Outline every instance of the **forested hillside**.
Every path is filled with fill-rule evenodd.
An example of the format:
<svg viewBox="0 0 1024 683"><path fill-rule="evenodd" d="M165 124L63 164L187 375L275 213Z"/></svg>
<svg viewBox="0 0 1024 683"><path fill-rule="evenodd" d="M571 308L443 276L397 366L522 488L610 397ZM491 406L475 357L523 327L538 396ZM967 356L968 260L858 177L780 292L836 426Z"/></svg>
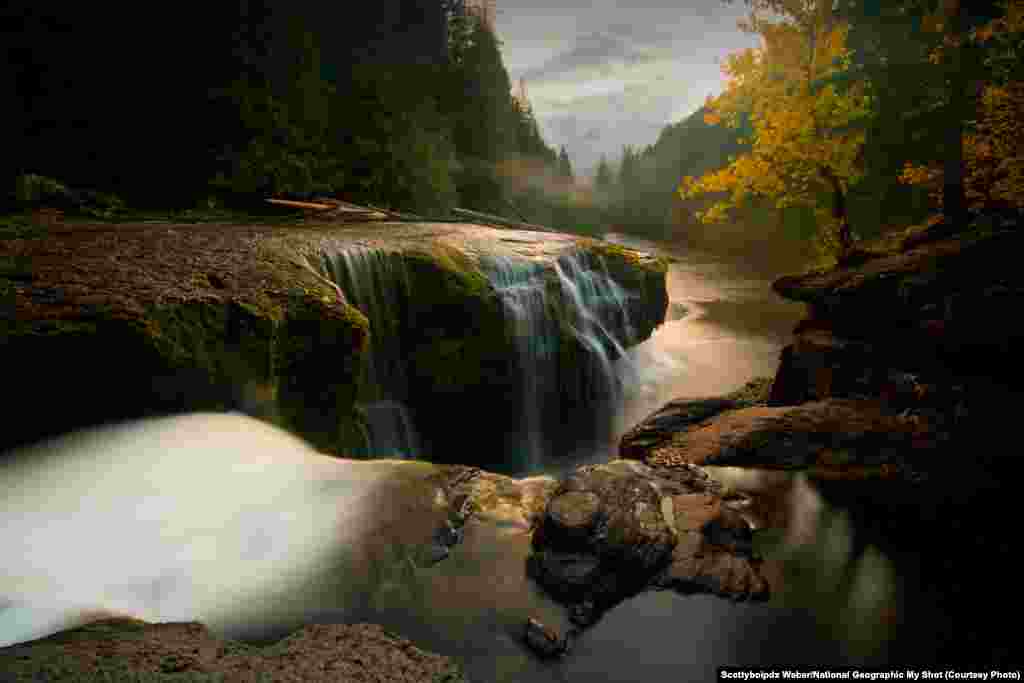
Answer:
<svg viewBox="0 0 1024 683"><path fill-rule="evenodd" d="M438 213L456 204L488 210L506 209L514 189L501 169L523 167L537 174L556 174L557 154L542 141L534 117L514 102L496 38L462 10L459 0L382 0L358 5L278 0L235 0L222 3L125 8L80 3L69 8L15 1L0 10L3 91L11 96L5 108L7 146L2 162L4 201L38 195L41 185L23 182L36 175L53 178L76 191L53 190L66 201L163 207L191 207L230 203L252 205L269 195L331 195L387 207Z"/></svg>
<svg viewBox="0 0 1024 683"><path fill-rule="evenodd" d="M745 29L761 38L761 47L729 55L722 65L727 87L690 117L666 127L655 144L638 151L626 146L615 170L605 160L599 168L595 182L617 226L655 236L675 236L710 243L794 241L813 248L826 261L857 240L922 223L963 224L966 212L1019 210L1024 203L1021 139L1015 132L1024 118L1021 60L1024 8L1020 2L957 3L922 0L790 4L781 0L753 0L747 3L756 12Z"/></svg>

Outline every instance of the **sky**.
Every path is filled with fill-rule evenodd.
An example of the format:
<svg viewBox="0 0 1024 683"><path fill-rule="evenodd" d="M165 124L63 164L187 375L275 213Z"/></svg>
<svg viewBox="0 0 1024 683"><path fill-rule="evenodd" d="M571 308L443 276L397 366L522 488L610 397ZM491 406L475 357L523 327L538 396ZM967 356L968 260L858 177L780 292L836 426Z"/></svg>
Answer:
<svg viewBox="0 0 1024 683"><path fill-rule="evenodd" d="M687 116L699 108L707 95L720 93L724 83L720 67L727 53L758 45L756 37L740 32L735 23L749 11L742 0L727 5L720 0L497 0L496 32L501 43L504 62L513 82L525 77L528 96L546 142L557 149L566 145L576 175L590 175L604 152L614 163L626 143L641 148L655 142L662 128Z"/></svg>

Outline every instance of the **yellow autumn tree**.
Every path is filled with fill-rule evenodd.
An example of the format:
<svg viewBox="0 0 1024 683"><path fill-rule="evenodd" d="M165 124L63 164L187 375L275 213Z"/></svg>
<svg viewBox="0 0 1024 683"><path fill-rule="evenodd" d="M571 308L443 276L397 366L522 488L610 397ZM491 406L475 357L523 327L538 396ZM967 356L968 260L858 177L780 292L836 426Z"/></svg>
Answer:
<svg viewBox="0 0 1024 683"><path fill-rule="evenodd" d="M728 80L722 95L707 99L707 122L739 128L746 118L753 132L749 141L752 150L733 160L728 166L698 178L684 177L677 191L684 200L708 193L728 193L728 197L696 215L704 223L727 221L730 211L752 198L770 200L777 209L800 206L814 209L822 250L837 255L849 249L851 239L846 209L848 190L862 178L859 156L865 139L863 122L871 115L871 101L866 84L842 78L850 70L850 54L846 46L847 26L833 18L828 0L785 3L782 19L765 19L755 10L741 28L761 36L762 46L729 55L722 69Z"/></svg>
<svg viewBox="0 0 1024 683"><path fill-rule="evenodd" d="M1024 118L1024 81L1019 80L1019 74L1005 79L995 78L984 84L971 128L963 133L964 192L967 205L973 208L1008 207L1024 208L1024 137L1020 133L1020 125ZM1004 15L969 32L962 38L982 48L1019 60L1019 55L1012 51L1007 56L1006 47L1008 37L1024 35L1024 0L1012 0L1006 4ZM926 188L937 212L928 219L928 224L935 224L942 220L944 175L943 165L938 161L928 164L906 164L900 178L901 182ZM945 52L960 47L957 40L947 38L929 54L929 61L937 65L941 63ZM940 20L932 30L942 31Z"/></svg>

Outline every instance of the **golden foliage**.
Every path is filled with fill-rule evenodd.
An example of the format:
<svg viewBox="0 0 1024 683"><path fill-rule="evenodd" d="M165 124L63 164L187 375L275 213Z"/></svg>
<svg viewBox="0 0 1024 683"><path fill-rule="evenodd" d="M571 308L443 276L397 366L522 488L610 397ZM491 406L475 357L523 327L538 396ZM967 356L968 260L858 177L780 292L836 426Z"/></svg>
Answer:
<svg viewBox="0 0 1024 683"><path fill-rule="evenodd" d="M707 100L705 123L739 128L745 116L753 129L750 152L735 159L726 167L697 178L684 177L677 191L684 200L708 193L729 193L728 198L697 214L699 220L706 223L727 221L730 210L751 197L770 199L779 208L802 205L816 208L820 227L827 231L833 222L828 206L818 205L833 189L827 180L828 175L838 179L843 192L860 179L858 156L864 141L864 131L855 124L870 114L871 99L864 83L842 91L828 80L850 67L850 53L846 46L848 27L843 23L822 20L814 4L803 3L788 21L767 21L752 15L746 28L761 35L763 46L730 54L722 68L728 82L722 95Z"/></svg>

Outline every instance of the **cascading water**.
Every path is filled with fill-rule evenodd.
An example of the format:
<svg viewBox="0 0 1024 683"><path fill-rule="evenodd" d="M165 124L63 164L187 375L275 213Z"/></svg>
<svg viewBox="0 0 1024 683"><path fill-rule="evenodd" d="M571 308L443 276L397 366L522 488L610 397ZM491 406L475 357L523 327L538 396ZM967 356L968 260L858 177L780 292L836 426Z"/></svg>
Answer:
<svg viewBox="0 0 1024 683"><path fill-rule="evenodd" d="M527 259L491 256L481 259L485 273L501 298L517 353L522 385L521 422L511 436L519 441L513 448L528 471L535 471L548 461L547 455L554 433L578 421L581 408L587 408L591 430L607 424L602 407L613 406L620 396L622 388L615 360L625 359L623 345L631 340L633 333L626 304L628 294L610 276L602 259L579 251L560 256L554 264L553 274L538 263Z"/></svg>
<svg viewBox="0 0 1024 683"><path fill-rule="evenodd" d="M623 364L630 365L624 349L636 337L628 313L629 294L611 277L602 258L580 249L560 255L551 263L519 255L480 255L479 265L501 301L510 347L515 352L516 380L509 396L517 405L502 425L504 464L513 471L536 471L551 462L552 449L562 436L585 434L595 437L612 423L608 418L622 395ZM376 457L427 457L419 451L418 430L410 416L411 399L407 365L412 349L403 347L404 329L412 295L408 272L400 253L362 246L350 246L340 251L321 253L321 268L339 287L347 300L369 319L371 331L371 348L364 398L358 406L369 431L367 454Z"/></svg>
<svg viewBox="0 0 1024 683"><path fill-rule="evenodd" d="M341 289L348 301L366 316L371 325L371 344L364 390L364 399L357 404L368 429L367 455L374 457L418 457L420 453L417 434L406 408L408 386L405 369L400 328L409 288L404 265L399 254L357 245L338 251L321 253L324 269Z"/></svg>

